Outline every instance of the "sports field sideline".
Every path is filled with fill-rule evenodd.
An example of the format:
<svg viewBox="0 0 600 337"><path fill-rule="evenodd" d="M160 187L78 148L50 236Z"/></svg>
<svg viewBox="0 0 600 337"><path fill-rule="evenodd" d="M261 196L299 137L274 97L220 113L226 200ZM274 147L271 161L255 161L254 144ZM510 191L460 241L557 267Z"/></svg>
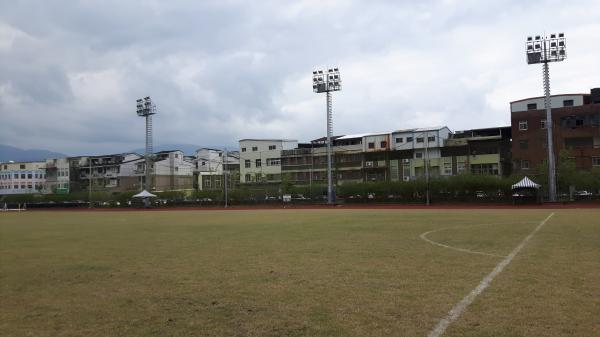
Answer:
<svg viewBox="0 0 600 337"><path fill-rule="evenodd" d="M428 210L362 209L115 212L26 211L0 213L0 336L595 336L600 330L600 209L496 209Z"/></svg>

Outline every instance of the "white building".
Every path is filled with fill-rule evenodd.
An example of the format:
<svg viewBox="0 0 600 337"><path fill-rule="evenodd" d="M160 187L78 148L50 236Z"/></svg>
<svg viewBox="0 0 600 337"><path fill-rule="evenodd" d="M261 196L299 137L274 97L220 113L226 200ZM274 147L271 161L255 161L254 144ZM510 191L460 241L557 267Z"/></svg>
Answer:
<svg viewBox="0 0 600 337"><path fill-rule="evenodd" d="M441 149L444 145L444 141L449 138L452 132L447 126L440 127L418 128L413 129L397 130L392 133L392 150L398 151L409 150L413 151L413 159L404 159L398 162L389 163L392 167L397 165L397 168L393 168L393 172L402 172L402 180L407 181L424 175L426 171L426 161L428 161L427 168L431 176L444 175L444 170L450 163L445 162L441 155Z"/></svg>
<svg viewBox="0 0 600 337"><path fill-rule="evenodd" d="M17 194L29 194L40 193L44 191L46 182L46 162L10 162L8 163L0 163L0 195Z"/></svg>
<svg viewBox="0 0 600 337"><path fill-rule="evenodd" d="M281 182L281 150L290 150L296 148L298 143L297 140L275 139L243 139L239 141L240 151L240 179L241 183L261 182Z"/></svg>
<svg viewBox="0 0 600 337"><path fill-rule="evenodd" d="M176 150L170 151L163 151L155 153L154 156L151 173L153 190L157 191L178 190L187 190L193 188L193 176L195 164L184 155L183 151ZM132 162L133 166L133 175L137 177L143 183L145 176L145 159L141 158ZM124 175L129 173L129 167L127 171L123 172Z"/></svg>
<svg viewBox="0 0 600 337"><path fill-rule="evenodd" d="M70 191L70 166L68 158L58 158L54 159L46 159L46 179L45 192L47 193L68 194Z"/></svg>
<svg viewBox="0 0 600 337"><path fill-rule="evenodd" d="M195 160L196 164L197 180L197 185L199 190L218 189L222 188L224 180L223 173L224 167L228 172L229 182L228 186L233 187L237 181L237 172L239 172L239 151L228 151L226 156L224 150L205 148L201 148L196 151L196 156Z"/></svg>

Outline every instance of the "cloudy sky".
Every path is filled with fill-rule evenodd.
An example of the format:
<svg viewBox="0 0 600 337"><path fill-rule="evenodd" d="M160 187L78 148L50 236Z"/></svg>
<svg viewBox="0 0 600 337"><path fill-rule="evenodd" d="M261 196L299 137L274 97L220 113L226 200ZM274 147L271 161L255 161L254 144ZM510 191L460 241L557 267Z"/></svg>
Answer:
<svg viewBox="0 0 600 337"><path fill-rule="evenodd" d="M451 0L439 1L265 0L255 1L139 0L52 0L22 1L0 1L0 143L25 148L41 148L72 154L119 152L144 147L143 120L135 115L135 99L150 95L159 107L155 122L155 144L189 143L204 146L235 146L240 138L291 138L305 141L325 135L325 97L311 92L311 70L338 65L342 73L343 89L334 95L334 134L395 130L401 128L446 125L453 130L510 125L509 101L542 94L541 66L529 66L525 63L524 42L527 35L565 31L569 60L551 65L552 93L589 92L590 87L600 87L600 1L503 1Z"/></svg>

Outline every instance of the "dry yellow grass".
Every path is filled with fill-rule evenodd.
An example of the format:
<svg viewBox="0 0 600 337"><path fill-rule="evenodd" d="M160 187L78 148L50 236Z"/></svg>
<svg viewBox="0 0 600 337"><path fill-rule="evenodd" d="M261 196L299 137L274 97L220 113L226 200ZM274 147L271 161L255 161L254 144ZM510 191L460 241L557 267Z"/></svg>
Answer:
<svg viewBox="0 0 600 337"><path fill-rule="evenodd" d="M427 237L451 246L502 255L508 254L550 211L546 210L286 210L252 211L112 212L27 212L16 214L0 213L0 336L423 336L500 261L500 257L476 255L435 246L420 239L421 233L443 228ZM559 210L496 280L447 331L446 336L593 336L600 328L597 318L600 314L600 210Z"/></svg>

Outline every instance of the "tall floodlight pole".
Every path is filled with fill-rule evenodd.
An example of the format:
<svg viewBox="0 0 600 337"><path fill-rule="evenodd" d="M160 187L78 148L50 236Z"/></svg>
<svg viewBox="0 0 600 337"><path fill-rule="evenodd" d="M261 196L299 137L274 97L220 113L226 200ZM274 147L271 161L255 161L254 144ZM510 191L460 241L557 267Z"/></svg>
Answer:
<svg viewBox="0 0 600 337"><path fill-rule="evenodd" d="M556 192L556 172L555 159L553 147L553 124L551 110L549 67L549 62L559 62L566 59L566 41L563 33L553 34L550 37L538 35L534 37L527 37L526 46L527 64L543 64L543 82L545 97L544 103L546 112L547 146L548 154L548 178L549 202L557 202Z"/></svg>
<svg viewBox="0 0 600 337"><path fill-rule="evenodd" d="M328 190L328 204L334 204L334 196L332 174L332 147L331 143L333 122L332 117L332 91L341 91L341 76L338 68L331 68L326 72L319 70L313 71L313 91L316 93L326 93L326 99L327 143L327 168Z"/></svg>
<svg viewBox="0 0 600 337"><path fill-rule="evenodd" d="M145 164L146 168L145 173L145 187L144 187L147 191L151 191L151 163L153 154L152 135L152 115L156 114L156 107L149 96L145 98L136 100L137 106L137 115L141 117L145 117L146 126L145 137Z"/></svg>
<svg viewBox="0 0 600 337"><path fill-rule="evenodd" d="M222 166L224 181L224 208L228 208L228 185L227 187L228 181L228 165L227 167L228 159L228 154L227 149L225 149L222 160L223 165Z"/></svg>

